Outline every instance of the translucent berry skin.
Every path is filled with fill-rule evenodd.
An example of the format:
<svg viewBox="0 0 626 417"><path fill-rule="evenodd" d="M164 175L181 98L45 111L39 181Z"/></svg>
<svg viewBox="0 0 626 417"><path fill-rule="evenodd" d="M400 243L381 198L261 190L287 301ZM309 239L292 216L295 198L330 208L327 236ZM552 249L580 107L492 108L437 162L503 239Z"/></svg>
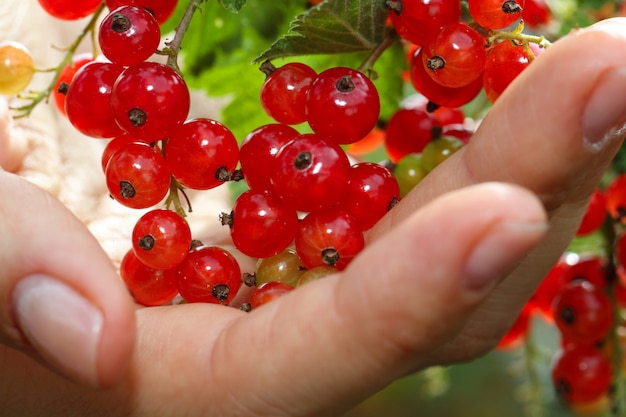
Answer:
<svg viewBox="0 0 626 417"><path fill-rule="evenodd" d="M364 239L363 232L356 220L346 212L336 207L310 213L301 221L295 237L295 248L302 261L303 265L309 269L319 266L326 265L333 266L339 270L343 270L350 262L364 247Z"/></svg>
<svg viewBox="0 0 626 417"><path fill-rule="evenodd" d="M101 163L102 171L106 173L106 167L109 161L114 154L120 149L130 143L137 142L148 143L144 141L140 141L133 137L127 134L122 134L110 140L105 147L102 153L101 158Z"/></svg>
<svg viewBox="0 0 626 417"><path fill-rule="evenodd" d="M612 368L609 358L602 352L593 346L575 346L559 350L553 359L551 375L553 384L560 398L569 404L580 404L589 403L607 394L612 382Z"/></svg>
<svg viewBox="0 0 626 417"><path fill-rule="evenodd" d="M545 0L525 0L524 7L522 11L522 18L526 27L535 28L542 25L547 24L551 19L551 12Z"/></svg>
<svg viewBox="0 0 626 417"><path fill-rule="evenodd" d="M106 4L110 11L122 6L133 6L147 9L152 14L159 24L162 24L171 16L175 9L177 4L177 0L106 0Z"/></svg>
<svg viewBox="0 0 626 417"><path fill-rule="evenodd" d="M423 65L423 48L418 48L413 56L410 66L410 79L412 84L416 90L427 98L431 102L441 106L454 107L458 107L468 103L476 97L483 87L482 79L478 77L473 81L466 85L456 88L447 87L442 85L434 80L427 71L430 71Z"/></svg>
<svg viewBox="0 0 626 417"><path fill-rule="evenodd" d="M593 193L582 220L576 234L578 236L584 236L594 232L600 228L606 219L606 199L602 190L598 188Z"/></svg>
<svg viewBox="0 0 626 417"><path fill-rule="evenodd" d="M299 257L295 251L291 249L286 249L275 255L269 257L258 259L256 267L256 284L259 286L267 282L276 281L284 282L295 287L300 277L305 273L306 269L302 264Z"/></svg>
<svg viewBox="0 0 626 417"><path fill-rule="evenodd" d="M228 178L220 177L220 174L232 173L237 165L239 154L239 147L236 139L230 130L218 121L204 118L190 119L172 132L166 148L166 161L173 175L182 185L194 189L204 190L216 187L224 183Z"/></svg>
<svg viewBox="0 0 626 417"><path fill-rule="evenodd" d="M369 162L356 163L351 167L347 190L339 206L355 218L359 224L362 230L367 230L374 226L400 199L400 191L397 181L390 170L378 164Z"/></svg>
<svg viewBox="0 0 626 417"><path fill-rule="evenodd" d="M139 260L150 268L157 269L167 269L174 268L186 257L191 245L191 231L187 222L174 211L163 209L155 209L146 213L139 218L132 231L132 249Z"/></svg>
<svg viewBox="0 0 626 417"><path fill-rule="evenodd" d="M102 0L83 0L79 1L67 0L39 0L39 3L44 10L53 17L64 20L76 20L87 16L95 12L99 5L101 4Z"/></svg>
<svg viewBox="0 0 626 417"><path fill-rule="evenodd" d="M406 155L395 165L393 173L398 183L401 198L407 195L411 189L421 181L427 173L423 167L422 158L422 153L412 153Z"/></svg>
<svg viewBox="0 0 626 417"><path fill-rule="evenodd" d="M308 91L310 86L317 75L316 71L306 64L294 62L295 63L288 63L274 70L266 79L261 89L260 96L260 100L263 108L268 115L278 122L290 125L304 123L306 120L306 103Z"/></svg>
<svg viewBox="0 0 626 417"><path fill-rule="evenodd" d="M250 303L252 310L253 310L278 298L294 290L294 287L284 282L273 281L262 284L253 291L250 297Z"/></svg>
<svg viewBox="0 0 626 417"><path fill-rule="evenodd" d="M180 295L188 302L202 302L218 304L228 304L237 293L242 283L242 276L240 268L235 258L227 251L221 248L213 246L204 246L192 250L177 268L178 272L177 284Z"/></svg>
<svg viewBox="0 0 626 417"><path fill-rule="evenodd" d="M134 142L121 148L110 158L105 172L107 188L114 199L123 205L132 208L148 208L160 202L168 194L170 181L170 173L163 157L146 143Z"/></svg>
<svg viewBox="0 0 626 417"><path fill-rule="evenodd" d="M59 90L61 83L65 83L69 87L74 76L82 67L89 63L94 61L93 55L90 53L82 53L73 56L71 63L65 66L61 72L52 92L57 110L63 115L66 115L65 104L66 94L60 92Z"/></svg>
<svg viewBox="0 0 626 417"><path fill-rule="evenodd" d="M609 214L613 219L622 223L622 224L626 224L626 174L620 174L614 178L605 190L606 202L606 207Z"/></svg>
<svg viewBox="0 0 626 417"><path fill-rule="evenodd" d="M0 45L0 94L7 95L13 95L18 93L25 89L30 83L33 77L35 71L33 59L29 51L22 45L16 42L2 42Z"/></svg>
<svg viewBox="0 0 626 417"><path fill-rule="evenodd" d="M85 135L96 138L111 138L123 133L122 129L117 125L110 104L112 92L115 81L125 68L116 64L94 61L82 67L74 76L68 90L65 100L65 108L68 119L75 128Z"/></svg>
<svg viewBox="0 0 626 417"><path fill-rule="evenodd" d="M243 171L244 178L249 188L259 190L267 190L271 189L271 185L270 178L274 163L274 159L284 145L300 135L296 129L284 124L269 124L260 127L249 133L241 144L239 154L241 170Z"/></svg>
<svg viewBox="0 0 626 417"><path fill-rule="evenodd" d="M190 95L187 87L183 79L176 71L162 64L153 62L144 62L129 67L122 72L113 86L110 103L115 119L121 128L128 133L140 139L154 141L168 137L173 130L184 122L189 112L190 104Z"/></svg>
<svg viewBox="0 0 626 417"><path fill-rule="evenodd" d="M306 109L308 123L314 132L328 137L340 144L346 144L353 143L365 137L376 125L380 112L380 99L376 88L367 76L360 72L350 68L342 67L335 67L324 71L318 75L310 87L307 98Z"/></svg>
<svg viewBox="0 0 626 417"><path fill-rule="evenodd" d="M120 267L120 274L128 289L137 303L147 306L157 306L162 305L172 300L178 293L176 282L177 273L176 269L162 270L155 270L141 263L131 248L126 254L122 260Z"/></svg>
<svg viewBox="0 0 626 417"><path fill-rule="evenodd" d="M299 136L284 146L276 157L271 176L272 192L279 196L289 203L297 210L307 212L315 211L337 204L342 197L347 185L350 167L349 161L345 153L337 144L318 135L312 134L306 134Z"/></svg>
<svg viewBox="0 0 626 417"><path fill-rule="evenodd" d="M432 78L439 83L449 88L458 88L466 85L477 79L483 72L486 60L485 39L475 30L463 22L449 24L443 27L434 41L429 44L422 57L423 64ZM440 68L435 64L438 59L442 60Z"/></svg>
<svg viewBox="0 0 626 417"><path fill-rule="evenodd" d="M569 283L555 298L553 305L553 312L556 324L565 340L581 345L586 344L592 345L604 339L612 327L614 321L613 316L613 308L610 298L603 290L596 287L588 281L578 280Z"/></svg>
<svg viewBox="0 0 626 417"><path fill-rule="evenodd" d="M504 41L495 45L490 51L486 60L482 79L485 92L489 100L493 103L504 91L509 85L530 63L530 59L528 54L524 48L509 41Z"/></svg>
<svg viewBox="0 0 626 417"><path fill-rule="evenodd" d="M424 109L400 109L395 112L389 120L386 127L385 148L391 160L397 162L406 155L413 153L421 153L424 148L431 140L433 136L432 132L435 127L435 123L433 119Z"/></svg>
<svg viewBox="0 0 626 417"><path fill-rule="evenodd" d="M478 25L488 29L503 29L511 25L520 18L523 10L524 4L524 0L468 0L468 5L470 13Z"/></svg>
<svg viewBox="0 0 626 417"><path fill-rule="evenodd" d="M293 241L298 225L298 217L296 211L279 198L269 192L249 190L240 195L235 202L231 216L230 234L234 245L244 254L256 258L266 258L277 254L282 251Z"/></svg>
<svg viewBox="0 0 626 417"><path fill-rule="evenodd" d="M433 140L425 146L422 152L422 167L427 173L430 172L447 159L464 145L462 141L453 137L443 136Z"/></svg>
<svg viewBox="0 0 626 417"><path fill-rule="evenodd" d="M392 9L389 15L394 27L400 36L418 45L424 45L430 42L435 34L439 33L440 28L447 23L457 22L460 18L461 12L460 2L456 0L392 0L392 6L402 9L398 11Z"/></svg>
<svg viewBox="0 0 626 417"><path fill-rule="evenodd" d="M123 6L111 11L101 22L98 33L98 40L101 51L110 61L121 65L128 66L140 63L148 59L155 52L159 45L161 37L160 28L156 20L146 9L130 6Z"/></svg>

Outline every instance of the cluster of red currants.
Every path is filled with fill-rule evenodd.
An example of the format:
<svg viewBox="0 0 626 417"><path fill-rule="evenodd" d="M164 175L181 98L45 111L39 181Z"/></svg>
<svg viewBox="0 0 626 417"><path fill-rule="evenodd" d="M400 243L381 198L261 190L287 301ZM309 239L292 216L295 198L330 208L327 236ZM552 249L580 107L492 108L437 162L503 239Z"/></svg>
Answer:
<svg viewBox="0 0 626 417"><path fill-rule="evenodd" d="M552 380L559 398L572 407L605 407L616 378L626 370L621 353L626 346L626 323L621 316L626 309L626 174L621 174L614 178L606 188L596 190L588 206L577 233L579 238L600 232L601 227L609 227L615 235L610 256L589 255L566 252L545 278L499 346L504 349L515 347L524 342L530 329L532 315L537 314L557 328L560 336L560 346L552 360Z"/></svg>

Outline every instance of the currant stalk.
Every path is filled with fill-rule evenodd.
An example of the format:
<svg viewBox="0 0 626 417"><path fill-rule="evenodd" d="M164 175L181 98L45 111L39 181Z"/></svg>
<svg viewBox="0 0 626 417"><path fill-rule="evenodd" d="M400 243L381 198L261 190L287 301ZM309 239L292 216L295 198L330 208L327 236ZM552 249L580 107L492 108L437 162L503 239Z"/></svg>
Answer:
<svg viewBox="0 0 626 417"><path fill-rule="evenodd" d="M168 56L167 63L168 66L180 73L181 72L178 63L178 57L183 39L191 23L194 14L197 10L201 10L201 4L207 0L190 0L182 18L175 30L175 34L172 40L165 43L167 47L158 53Z"/></svg>
<svg viewBox="0 0 626 417"><path fill-rule="evenodd" d="M37 105L44 100L47 100L52 93L60 77L63 70L67 65L72 63L72 59L77 49L87 35L91 35L94 52L96 50L95 43L95 30L100 15L107 5L103 2L96 10L90 19L74 41L69 47L65 48L66 52L65 56L57 66L51 69L41 71L48 72L54 72L54 76L46 89L39 92L31 92L26 95L17 97L30 101L20 106L11 108L15 113L14 118L21 118L29 116Z"/></svg>
<svg viewBox="0 0 626 417"><path fill-rule="evenodd" d="M492 44L499 40L511 40L518 41L525 45L532 43L538 44L541 48L548 48L552 43L542 35L540 36L523 33L524 25L522 20L515 29L511 31L506 31L500 30L490 31L487 37L488 44Z"/></svg>

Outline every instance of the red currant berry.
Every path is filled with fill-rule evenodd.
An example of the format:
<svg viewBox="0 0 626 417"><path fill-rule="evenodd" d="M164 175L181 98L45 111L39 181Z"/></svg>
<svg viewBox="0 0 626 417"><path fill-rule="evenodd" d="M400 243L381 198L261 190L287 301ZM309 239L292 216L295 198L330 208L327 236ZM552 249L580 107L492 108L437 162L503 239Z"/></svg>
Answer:
<svg viewBox="0 0 626 417"><path fill-rule="evenodd" d="M130 134L140 139L154 141L168 137L173 130L184 122L187 117L190 106L190 94L182 77L175 71L169 67L155 62L144 62L129 67L122 72L113 86L110 103L115 119L121 128Z"/></svg>
<svg viewBox="0 0 626 417"><path fill-rule="evenodd" d="M279 196L293 206L296 210L308 212L317 210L337 204L342 197L347 186L350 168L350 163L345 153L337 144L318 135L312 134L307 134L299 136L285 145L276 157L274 166L271 173L272 192Z"/></svg>
<svg viewBox="0 0 626 417"><path fill-rule="evenodd" d="M112 11L104 18L99 27L98 36L99 45L102 52L110 61L126 66L137 64L146 60L157 50L161 38L160 27L152 15L146 9L129 6L123 6Z"/></svg>
<svg viewBox="0 0 626 417"><path fill-rule="evenodd" d="M470 13L478 25L488 29L496 30L505 28L513 24L516 20L520 18L524 5L524 0L468 0L468 5Z"/></svg>
<svg viewBox="0 0 626 417"><path fill-rule="evenodd" d="M179 264L186 256L190 249L191 241L191 231L187 221L174 211L163 209L156 209L148 212L140 217L133 228L132 237L132 247L136 255L141 262L153 269L170 269Z"/></svg>
<svg viewBox="0 0 626 417"><path fill-rule="evenodd" d="M187 121L177 129L173 130L166 147L166 161L174 177L183 185L190 188L203 190L214 188L229 180L238 162L239 148L236 138L228 128L217 121L203 118L198 118Z"/></svg>
<svg viewBox="0 0 626 417"><path fill-rule="evenodd" d="M131 136L127 134L122 134L110 140L105 147L102 153L101 160L102 171L106 173L106 167L111 157L120 149L130 143L135 142L139 142L146 143L146 142L138 140Z"/></svg>
<svg viewBox="0 0 626 417"><path fill-rule="evenodd" d="M552 380L557 393L562 400L569 404L576 404L589 403L608 393L612 382L612 367L609 359L604 353L592 346L575 346L559 350L554 358L552 366Z"/></svg>
<svg viewBox="0 0 626 417"><path fill-rule="evenodd" d="M243 254L256 258L266 258L277 254L282 251L293 241L298 225L298 219L297 212L282 200L269 192L249 190L240 195L236 200L231 215L222 214L222 221L230 226L230 232L233 243Z"/></svg>
<svg viewBox="0 0 626 417"><path fill-rule="evenodd" d="M284 145L299 135L299 132L290 126L283 124L269 124L260 127L248 134L242 143L240 149L240 165L243 172L244 178L249 188L260 190L269 190L271 187L270 178L273 167L275 157Z"/></svg>
<svg viewBox="0 0 626 417"><path fill-rule="evenodd" d="M526 27L531 28L535 28L541 25L547 24L551 18L551 12L549 6L545 0L525 0L524 7L522 11L522 18Z"/></svg>
<svg viewBox="0 0 626 417"><path fill-rule="evenodd" d="M485 92L489 100L493 103L504 91L509 85L530 63L530 58L527 51L521 46L509 41L504 41L497 44L490 50L486 60L482 80Z"/></svg>
<svg viewBox="0 0 626 417"><path fill-rule="evenodd" d="M73 78L66 95L65 102L65 109L69 122L79 131L88 136L96 138L110 138L124 133L116 123L110 104L112 89L117 78L125 68L116 64L100 62L92 62L82 67Z"/></svg>
<svg viewBox="0 0 626 417"><path fill-rule="evenodd" d="M178 293L176 282L177 269L159 270L153 269L141 263L131 248L126 254L122 260L120 267L120 274L128 289L137 303L148 306L155 306L162 305L172 300Z"/></svg>
<svg viewBox="0 0 626 417"><path fill-rule="evenodd" d="M326 265L333 266L342 271L349 263L364 247L364 239L363 232L358 223L353 217L344 211L335 207L310 213L301 221L295 239L295 246L304 266L310 269L317 266Z"/></svg>
<svg viewBox="0 0 626 417"><path fill-rule="evenodd" d="M78 54L72 57L72 62L63 68L55 85L53 92L52 92L55 104L58 110L61 114L66 115L65 104L66 97L69 87L74 76L82 67L94 60L92 53L81 53L83 54Z"/></svg>
<svg viewBox="0 0 626 417"><path fill-rule="evenodd" d="M619 266L626 267L626 232L622 232L616 240L614 253L616 261L617 261Z"/></svg>
<svg viewBox="0 0 626 417"><path fill-rule="evenodd" d="M262 284L253 291L250 297L250 303L252 310L253 310L278 298L294 290L294 287L284 282L273 281Z"/></svg>
<svg viewBox="0 0 626 417"><path fill-rule="evenodd" d="M326 70L319 74L310 87L307 99L306 107L307 121L314 132L328 137L340 144L354 143L367 135L376 125L380 112L380 99L376 88L369 78L362 73L353 69L342 67L337 67Z"/></svg>
<svg viewBox="0 0 626 417"><path fill-rule="evenodd" d="M266 113L276 121L280 123L289 124L299 124L306 121L306 101L309 88L317 74L312 68L305 64L299 63L289 63L277 68L267 62L260 68L268 75L261 89L260 98L262 106Z"/></svg>
<svg viewBox="0 0 626 417"><path fill-rule="evenodd" d="M159 24L162 24L171 16L175 9L177 4L177 0L106 0L106 4L110 11L122 6L132 6L144 8L152 14Z"/></svg>
<svg viewBox="0 0 626 417"><path fill-rule="evenodd" d="M192 250L177 268L178 272L177 286L181 296L188 302L200 302L226 304L230 302L239 290L242 283L242 276L240 268L235 258L227 251L221 248L213 246L204 246Z"/></svg>
<svg viewBox="0 0 626 417"><path fill-rule="evenodd" d="M132 142L118 150L110 159L107 165L105 174L108 189L112 197L123 205L132 208L148 208L160 202L168 194L170 181L170 173L163 157L148 144L139 142Z"/></svg>
<svg viewBox="0 0 626 417"><path fill-rule="evenodd" d="M589 282L582 280L578 280L569 283L555 298L553 306L553 312L556 324L564 339L579 344L594 344L604 339L612 327L613 323L613 307L610 299L606 293Z"/></svg>
<svg viewBox="0 0 626 417"><path fill-rule="evenodd" d="M78 2L73 0L39 0L39 4L47 13L56 18L66 20L76 20L88 16L96 11L102 0L83 0Z"/></svg>
<svg viewBox="0 0 626 417"><path fill-rule="evenodd" d="M423 65L423 48L419 48L411 61L410 68L410 80L415 89L430 101L438 106L457 107L468 103L476 97L481 90L483 86L482 80L478 77L473 81L463 86L454 88L444 86L432 78L428 72L429 70Z"/></svg>
<svg viewBox="0 0 626 417"><path fill-rule="evenodd" d="M596 189L592 195L592 196L580 225L577 231L576 236L582 236L587 235L599 229L602 225L606 217L606 200L604 194L601 189Z"/></svg>
<svg viewBox="0 0 626 417"><path fill-rule="evenodd" d="M459 1L455 0L390 0L386 2L390 9L390 19L399 35L408 40L418 45L424 45L430 42L445 24L456 22L460 19L461 11L461 6Z"/></svg>
<svg viewBox="0 0 626 417"><path fill-rule="evenodd" d="M433 132L437 131L436 125L432 117L424 109L398 109L389 120L386 127L385 148L391 160L397 162L406 155L413 153L421 153L426 145L433 137Z"/></svg>
<svg viewBox="0 0 626 417"><path fill-rule="evenodd" d="M357 163L351 167L347 190L339 205L343 209L357 220L362 230L367 230L374 226L399 200L400 192L397 180L388 169L378 164L369 162Z"/></svg>
<svg viewBox="0 0 626 417"><path fill-rule="evenodd" d="M423 64L432 78L439 83L447 87L458 88L466 85L477 79L483 72L486 60L485 39L474 29L462 22L448 24L443 27L434 41L429 44L422 57Z"/></svg>
<svg viewBox="0 0 626 417"><path fill-rule="evenodd" d="M606 207L608 212L613 219L626 225L626 173L619 175L613 179L605 191L606 203Z"/></svg>

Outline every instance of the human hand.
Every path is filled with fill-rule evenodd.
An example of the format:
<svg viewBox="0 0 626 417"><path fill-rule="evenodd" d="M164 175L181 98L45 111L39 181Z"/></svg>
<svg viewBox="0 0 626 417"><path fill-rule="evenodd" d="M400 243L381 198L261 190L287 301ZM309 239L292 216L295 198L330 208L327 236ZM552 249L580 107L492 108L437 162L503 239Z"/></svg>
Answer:
<svg viewBox="0 0 626 417"><path fill-rule="evenodd" d="M110 263L88 231L59 204L13 175L0 175L0 192L21 204L18 208L3 198L4 228L0 239L3 270L0 280L0 300L7 300L0 310L1 367L0 392L7 393L3 411L9 415L117 415L337 415L399 377L431 365L473 359L493 347L573 235L589 197L622 140L616 129L626 116L622 94L624 60L613 52L626 46L626 22L612 19L559 41L541 56L500 98L469 144L436 170L382 220L370 234L371 245L342 274L306 286L249 314L220 306L197 304L135 310L136 328L132 306ZM24 321L20 322L20 297L34 282L28 276L35 272L49 275L55 283L60 282L78 292L98 312L104 323L94 344L82 338L81 354L61 351L71 358L60 363L33 350ZM7 346L18 347L74 379L112 389L95 391L59 377ZM78 333L66 328L47 341L68 339ZM583 144L583 138L608 138L599 145ZM495 180L520 186L489 183L473 185ZM89 280L82 279L88 269Z"/></svg>

